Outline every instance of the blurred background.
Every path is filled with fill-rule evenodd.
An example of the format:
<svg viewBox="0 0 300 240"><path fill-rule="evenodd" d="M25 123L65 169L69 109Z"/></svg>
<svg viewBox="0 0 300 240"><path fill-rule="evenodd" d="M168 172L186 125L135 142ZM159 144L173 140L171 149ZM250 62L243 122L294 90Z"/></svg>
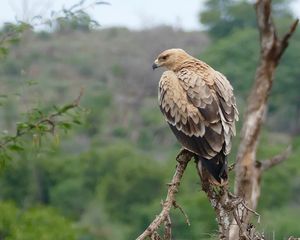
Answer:
<svg viewBox="0 0 300 240"><path fill-rule="evenodd" d="M0 91L0 129L2 135L14 133L18 122L22 122L31 109L48 110L57 105L65 104L76 98L81 87L85 89L81 102L83 110L79 120L65 123L63 131L45 136L37 148L32 136L26 136L18 147L13 147L9 158L0 153L0 240L50 239L63 240L130 240L139 235L160 210L160 203L166 193L166 186L175 168L175 158L180 148L160 113L157 103L157 86L162 70L153 72L151 68L152 62L163 49L180 47L225 74L235 88L241 118L237 126L241 127L246 100L252 85L259 56L259 38L252 2L230 0L166 1L111 0L107 4L102 2L82 1L72 9L79 2L71 0L42 1L26 0L1 0L0 11L1 34ZM258 209L262 219L258 227L264 231L267 239L286 239L291 235L300 236L300 72L299 68L300 52L300 32L298 28L292 38L276 74L258 153L258 159L265 159L279 153L289 145L293 145L293 152L287 161L266 173L262 181L262 193ZM190 164L182 183L178 197L178 201L190 218L191 226L186 226L184 218L178 210L172 210L174 239L213 239L217 231L214 213L201 189L194 165ZM300 16L300 1L274 0L273 5L274 17L280 34L284 33L295 18ZM6 22L15 23L29 22L33 27L22 31L20 38L9 42L3 47L4 41L12 26ZM229 161L234 163L238 141L237 136ZM74 8L83 10L72 15Z"/></svg>

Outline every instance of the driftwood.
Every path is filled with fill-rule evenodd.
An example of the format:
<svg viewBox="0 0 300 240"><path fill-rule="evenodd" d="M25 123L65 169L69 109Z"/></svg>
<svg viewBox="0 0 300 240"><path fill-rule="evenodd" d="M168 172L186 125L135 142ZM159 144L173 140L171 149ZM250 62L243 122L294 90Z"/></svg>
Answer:
<svg viewBox="0 0 300 240"><path fill-rule="evenodd" d="M286 160L291 151L290 147L280 154L267 160L259 161L256 158L257 148L259 141L260 131L263 124L267 106L267 102L272 85L275 71L281 57L288 46L288 42L295 30L298 23L298 19L293 23L288 31L281 40L278 36L276 29L272 19L271 10L271 0L257 0L255 6L258 25L258 29L260 34L260 44L261 50L259 66L257 68L253 87L249 96L241 134L239 148L234 169L236 174L235 183L235 192L233 194L228 191L227 186L219 187L212 186L207 179L207 172L203 169L201 173L197 168L199 176L201 180L202 189L206 194L211 205L215 211L217 221L219 228L219 239L242 240L246 239L251 240L259 240L264 239L263 235L257 232L254 225L250 223L251 218L253 214L257 216L259 221L260 215L255 211L260 195L260 187L261 178L264 172ZM177 157L178 163L171 184L169 184L168 193L161 212L153 221L149 226L136 240L142 240L148 238L157 240L162 239L169 240L172 238L171 233L171 221L169 213L172 207L178 207L175 197L177 191L182 177L186 167L194 155L187 150L183 150ZM158 230L164 223L164 236L160 237ZM184 214L188 223L188 219L182 209L181 210Z"/></svg>

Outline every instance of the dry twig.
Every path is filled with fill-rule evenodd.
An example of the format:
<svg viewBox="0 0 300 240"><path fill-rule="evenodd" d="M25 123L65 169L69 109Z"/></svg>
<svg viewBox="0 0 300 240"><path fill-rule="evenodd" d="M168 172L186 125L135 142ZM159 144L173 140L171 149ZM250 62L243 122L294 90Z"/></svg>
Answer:
<svg viewBox="0 0 300 240"><path fill-rule="evenodd" d="M147 238L147 237L151 237L151 239L159 239L157 235L157 231L160 226L166 221L170 223L170 221L168 220L171 207L175 205L178 206L176 203L175 196L178 191L178 188L180 184L183 174L189 162L193 156L194 155L190 152L184 149L178 154L177 159L176 159L178 163L177 164L175 173L170 184L169 184L167 196L165 202L163 203L163 207L161 212L160 213L152 222L147 228L136 240L143 240ZM172 232L168 229L168 234ZM157 238L152 238L155 237Z"/></svg>
<svg viewBox="0 0 300 240"><path fill-rule="evenodd" d="M181 206L175 201L173 203L174 208L178 208L184 216L186 221L186 223L189 227L191 225L189 220L188 216Z"/></svg>
<svg viewBox="0 0 300 240"><path fill-rule="evenodd" d="M171 219L169 215L168 215L165 220L164 223L165 229L164 234L164 238L162 239L167 240L171 240L172 234L171 223Z"/></svg>
<svg viewBox="0 0 300 240"><path fill-rule="evenodd" d="M265 160L261 162L261 170L262 172L267 170L281 163L287 159L291 153L292 149L291 146L288 146L283 152L269 159Z"/></svg>

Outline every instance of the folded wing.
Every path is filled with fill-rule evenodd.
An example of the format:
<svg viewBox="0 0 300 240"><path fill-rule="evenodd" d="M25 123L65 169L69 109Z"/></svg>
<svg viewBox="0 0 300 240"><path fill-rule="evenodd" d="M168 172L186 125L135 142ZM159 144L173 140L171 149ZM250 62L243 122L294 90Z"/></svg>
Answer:
<svg viewBox="0 0 300 240"><path fill-rule="evenodd" d="M232 88L227 79L222 75L215 71L215 76L208 76L213 79L207 79L213 84L208 84L205 78L196 72L187 69L183 69L176 74L171 71L167 71L162 75L159 86L159 100L160 108L175 135L184 147L201 156L207 159L211 159L223 150L224 156L229 153L231 146L231 136L235 134L235 121L237 114L234 97L232 92Z"/></svg>

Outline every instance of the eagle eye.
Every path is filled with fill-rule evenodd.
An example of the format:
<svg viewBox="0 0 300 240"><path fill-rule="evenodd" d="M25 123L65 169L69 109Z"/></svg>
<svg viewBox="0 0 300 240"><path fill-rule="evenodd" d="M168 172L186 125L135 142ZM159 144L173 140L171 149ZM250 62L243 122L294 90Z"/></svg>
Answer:
<svg viewBox="0 0 300 240"><path fill-rule="evenodd" d="M162 60L166 60L168 57L168 55L165 55L161 57Z"/></svg>

